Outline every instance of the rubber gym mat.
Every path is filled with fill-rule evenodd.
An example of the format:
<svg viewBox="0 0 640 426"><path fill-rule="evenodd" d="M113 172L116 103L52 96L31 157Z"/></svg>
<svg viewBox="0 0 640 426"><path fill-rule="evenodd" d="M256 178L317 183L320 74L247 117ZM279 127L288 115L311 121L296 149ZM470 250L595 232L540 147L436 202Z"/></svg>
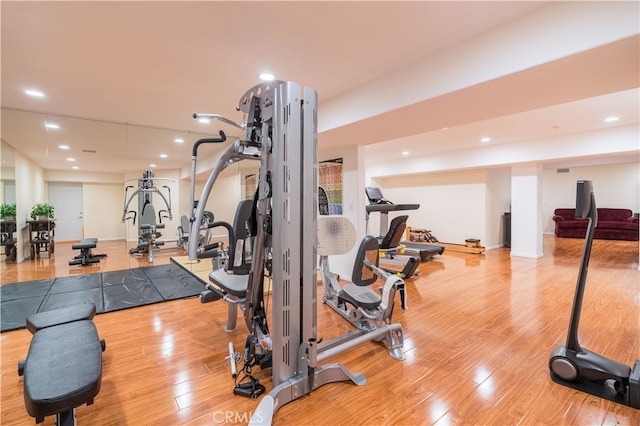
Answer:
<svg viewBox="0 0 640 426"><path fill-rule="evenodd" d="M133 269L123 270L119 271L105 272L103 274L103 285L107 286L110 285L118 285L142 281L147 281L148 279L147 275L144 274L141 268L135 268Z"/></svg>
<svg viewBox="0 0 640 426"><path fill-rule="evenodd" d="M171 300L183 298L195 294L199 294L205 289L202 283L196 278L190 275L183 274L182 276L166 278L158 278L153 280L153 284L165 300Z"/></svg>
<svg viewBox="0 0 640 426"><path fill-rule="evenodd" d="M151 282L150 280L145 281L138 281L125 284L104 286L103 291L105 311L109 312L128 308L156 303L164 301L162 297Z"/></svg>
<svg viewBox="0 0 640 426"><path fill-rule="evenodd" d="M7 284L0 286L0 301L4 302L6 301L41 296L41 299L47 294L54 280L55 279L45 279L43 280L37 280L25 282Z"/></svg>
<svg viewBox="0 0 640 426"><path fill-rule="evenodd" d="M168 264L166 265L152 266L139 268L150 279L163 278L179 277L184 276L189 274L185 270L176 265L172 264Z"/></svg>
<svg viewBox="0 0 640 426"><path fill-rule="evenodd" d="M85 274L58 278L6 284L0 286L0 332L2 332L26 327L26 317L31 314L82 303L95 303L97 313L102 313L199 295L205 288L201 282L176 265L160 265L125 270L91 274Z"/></svg>
<svg viewBox="0 0 640 426"><path fill-rule="evenodd" d="M96 307L96 313L105 313L101 286L96 288L82 289L74 291L61 293L50 293L46 295L38 311L41 312L72 306L85 303L94 303Z"/></svg>
<svg viewBox="0 0 640 426"><path fill-rule="evenodd" d="M7 331L25 328L26 324L26 319L28 316L37 312L43 300L44 295L24 298L12 300L3 300L0 309L0 322L2 331Z"/></svg>
<svg viewBox="0 0 640 426"><path fill-rule="evenodd" d="M51 294L64 293L90 289L100 288L102 284L102 278L101 274L81 274L83 275L78 275L66 277L55 278L49 292Z"/></svg>

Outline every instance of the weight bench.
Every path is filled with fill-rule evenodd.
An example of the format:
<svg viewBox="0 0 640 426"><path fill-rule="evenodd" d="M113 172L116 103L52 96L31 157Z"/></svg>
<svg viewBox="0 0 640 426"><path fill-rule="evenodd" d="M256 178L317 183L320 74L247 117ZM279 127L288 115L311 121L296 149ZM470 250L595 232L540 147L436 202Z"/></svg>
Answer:
<svg viewBox="0 0 640 426"><path fill-rule="evenodd" d="M84 404L91 405L101 386L102 370L102 354L106 346L104 340L100 340L95 325L91 319L95 316L96 308L94 304L82 304L76 306L34 314L27 318L27 328L33 335L26 360L18 362L18 374L24 377L24 398L27 411L38 423L43 422L46 416L55 415L57 426L68 426L75 425L75 408Z"/></svg>
<svg viewBox="0 0 640 426"><path fill-rule="evenodd" d="M72 244L72 249L76 250L80 250L80 254L76 256L69 262L69 266L78 265L85 266L89 264L99 263L101 257L106 257L106 254L93 254L92 249L96 248L98 239L96 238L88 238L82 240L78 243Z"/></svg>

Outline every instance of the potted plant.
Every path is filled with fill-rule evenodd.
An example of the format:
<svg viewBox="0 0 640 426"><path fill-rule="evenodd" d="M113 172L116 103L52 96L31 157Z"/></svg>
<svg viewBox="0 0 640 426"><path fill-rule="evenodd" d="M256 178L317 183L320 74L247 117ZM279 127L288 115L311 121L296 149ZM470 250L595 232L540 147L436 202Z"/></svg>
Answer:
<svg viewBox="0 0 640 426"><path fill-rule="evenodd" d="M54 218L54 208L51 204L45 203L39 203L34 205L30 215L33 220L48 220Z"/></svg>
<svg viewBox="0 0 640 426"><path fill-rule="evenodd" d="M0 207L0 219L1 219L9 221L15 221L16 213L16 204L14 203L12 204L1 204Z"/></svg>

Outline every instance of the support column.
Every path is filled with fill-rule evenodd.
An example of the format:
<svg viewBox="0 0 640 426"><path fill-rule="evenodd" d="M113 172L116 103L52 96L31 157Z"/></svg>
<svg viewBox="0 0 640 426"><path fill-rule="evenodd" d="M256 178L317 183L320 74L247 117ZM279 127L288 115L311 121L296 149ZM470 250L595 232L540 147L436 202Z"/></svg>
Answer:
<svg viewBox="0 0 640 426"><path fill-rule="evenodd" d="M512 166L511 189L512 209L511 257L541 258L543 254L542 184L542 166L538 165Z"/></svg>

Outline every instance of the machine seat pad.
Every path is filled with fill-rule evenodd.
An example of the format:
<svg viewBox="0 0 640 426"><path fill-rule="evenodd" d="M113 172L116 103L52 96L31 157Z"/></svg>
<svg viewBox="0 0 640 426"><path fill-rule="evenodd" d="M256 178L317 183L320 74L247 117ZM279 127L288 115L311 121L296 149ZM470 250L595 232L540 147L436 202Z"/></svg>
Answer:
<svg viewBox="0 0 640 426"><path fill-rule="evenodd" d="M69 307L42 312L28 316L26 322L26 328L33 334L42 329L71 322L83 320L90 320L96 315L96 306L92 303L84 303Z"/></svg>
<svg viewBox="0 0 640 426"><path fill-rule="evenodd" d="M242 298L246 297L246 293L248 286L249 275L240 275L228 274L224 269L220 268L213 271L209 274L209 280L231 295Z"/></svg>
<svg viewBox="0 0 640 426"><path fill-rule="evenodd" d="M81 249L87 249L96 248L97 244L97 241L86 240L80 241L82 242L72 244L72 249L76 250Z"/></svg>
<svg viewBox="0 0 640 426"><path fill-rule="evenodd" d="M370 310L377 309L381 302L381 298L379 294L365 286L361 286L351 283L344 286L342 292L339 297L344 300L351 303L355 306Z"/></svg>
<svg viewBox="0 0 640 426"><path fill-rule="evenodd" d="M84 404L92 404L101 387L102 369L102 348L95 325L91 320L81 320L43 329L34 334L29 349L24 369L24 397L27 413L38 420L50 415L70 410Z"/></svg>

